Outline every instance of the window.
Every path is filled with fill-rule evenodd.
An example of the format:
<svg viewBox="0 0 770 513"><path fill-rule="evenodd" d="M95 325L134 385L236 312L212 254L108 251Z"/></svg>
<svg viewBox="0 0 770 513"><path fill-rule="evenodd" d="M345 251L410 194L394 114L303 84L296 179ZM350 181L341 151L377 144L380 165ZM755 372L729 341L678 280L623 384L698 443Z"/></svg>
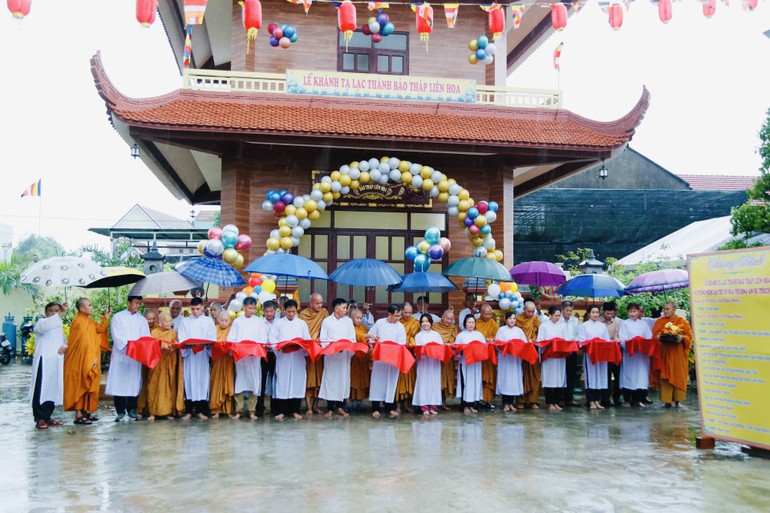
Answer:
<svg viewBox="0 0 770 513"><path fill-rule="evenodd" d="M346 48L343 34L338 31L338 71L361 73L370 73L404 75L408 75L408 32L396 32L382 39L379 43L374 43L370 36L365 35L359 30L354 33Z"/></svg>

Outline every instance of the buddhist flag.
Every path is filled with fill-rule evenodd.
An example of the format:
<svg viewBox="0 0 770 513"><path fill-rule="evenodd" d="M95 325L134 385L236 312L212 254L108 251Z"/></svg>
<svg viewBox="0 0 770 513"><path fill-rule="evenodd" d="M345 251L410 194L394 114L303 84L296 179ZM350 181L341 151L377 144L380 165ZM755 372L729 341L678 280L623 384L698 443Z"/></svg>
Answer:
<svg viewBox="0 0 770 513"><path fill-rule="evenodd" d="M448 28L455 28L460 4L456 3L454 4L444 4L444 9Z"/></svg>
<svg viewBox="0 0 770 513"><path fill-rule="evenodd" d="M297 4L302 3L305 12L307 15L312 5L312 0L286 0L290 3Z"/></svg>
<svg viewBox="0 0 770 513"><path fill-rule="evenodd" d="M554 52L553 59L554 69L558 71L559 69L560 71L560 59L561 55L564 45L563 43L560 43L556 48Z"/></svg>
<svg viewBox="0 0 770 513"><path fill-rule="evenodd" d="M480 7L483 11L488 12L490 12L501 8L500 4L495 3L491 3L493 4L481 4Z"/></svg>
<svg viewBox="0 0 770 513"><path fill-rule="evenodd" d="M572 5L573 11L575 14L579 12L580 12L585 5L585 2L574 2Z"/></svg>
<svg viewBox="0 0 770 513"><path fill-rule="evenodd" d="M186 26L195 25L199 25L203 23L205 11L207 4L207 0L184 0L184 13Z"/></svg>
<svg viewBox="0 0 770 513"><path fill-rule="evenodd" d="M371 1L369 2L368 3L368 10L372 10L370 11L376 10L386 9L390 8L388 2L377 2Z"/></svg>
<svg viewBox="0 0 770 513"><path fill-rule="evenodd" d="M41 197L41 184L42 180L41 179L36 182L30 185L21 195L21 197Z"/></svg>
<svg viewBox="0 0 770 513"><path fill-rule="evenodd" d="M514 30L519 28L522 20L525 8L525 5L521 4L515 4L510 6L511 8L513 23L513 28Z"/></svg>

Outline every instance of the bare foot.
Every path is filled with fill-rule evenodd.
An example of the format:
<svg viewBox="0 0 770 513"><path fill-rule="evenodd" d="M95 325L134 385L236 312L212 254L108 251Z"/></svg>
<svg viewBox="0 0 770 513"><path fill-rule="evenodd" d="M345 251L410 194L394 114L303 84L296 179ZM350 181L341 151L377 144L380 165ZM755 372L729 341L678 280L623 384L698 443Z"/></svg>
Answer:
<svg viewBox="0 0 770 513"><path fill-rule="evenodd" d="M198 413L197 416L198 419L201 420L208 420L208 418L205 414L201 413Z"/></svg>
<svg viewBox="0 0 770 513"><path fill-rule="evenodd" d="M372 417L375 419L379 419L381 416L380 412L376 411L375 410L372 414Z"/></svg>
<svg viewBox="0 0 770 513"><path fill-rule="evenodd" d="M285 418L284 414L281 413L281 414L276 415L274 418L279 421L283 421Z"/></svg>
<svg viewBox="0 0 770 513"><path fill-rule="evenodd" d="M213 419L218 419L219 417L219 413L215 413L210 417Z"/></svg>
<svg viewBox="0 0 770 513"><path fill-rule="evenodd" d="M156 418L152 415L151 415L146 419L149 421L154 421L155 419Z"/></svg>
<svg viewBox="0 0 770 513"><path fill-rule="evenodd" d="M389 414L391 418L395 418L399 416L400 414L400 412L396 410L391 410L389 413Z"/></svg>
<svg viewBox="0 0 770 513"><path fill-rule="evenodd" d="M438 415L438 410L436 409L433 409L429 410L429 412L431 415Z"/></svg>
<svg viewBox="0 0 770 513"><path fill-rule="evenodd" d="M191 419L192 418L192 414L188 413L189 414L185 414L182 418L182 420L187 421Z"/></svg>
<svg viewBox="0 0 770 513"><path fill-rule="evenodd" d="M324 414L325 417L330 418L333 416L334 412L331 410L330 410L325 413Z"/></svg>
<svg viewBox="0 0 770 513"><path fill-rule="evenodd" d="M532 409L540 409L539 404L537 403L532 403L531 406Z"/></svg>
<svg viewBox="0 0 770 513"><path fill-rule="evenodd" d="M476 414L478 413L478 410L476 408L472 407L468 408L470 409L471 413Z"/></svg>
<svg viewBox="0 0 770 513"><path fill-rule="evenodd" d="M422 414L425 416L430 416L431 413L430 410L426 409L427 410L423 410Z"/></svg>
<svg viewBox="0 0 770 513"><path fill-rule="evenodd" d="M554 405L557 411L562 411L563 409L560 405L556 404Z"/></svg>
<svg viewBox="0 0 770 513"><path fill-rule="evenodd" d="M324 412L316 405L314 405L312 411L317 414L321 414Z"/></svg>
<svg viewBox="0 0 770 513"><path fill-rule="evenodd" d="M305 415L309 417L313 416L313 411L312 409L308 409L305 414Z"/></svg>
<svg viewBox="0 0 770 513"><path fill-rule="evenodd" d="M632 405L628 402L624 402L626 403L623 403L623 407L626 408L630 408L631 406Z"/></svg>
<svg viewBox="0 0 770 513"><path fill-rule="evenodd" d="M249 417L252 421L258 420L259 417L254 413L251 413Z"/></svg>
<svg viewBox="0 0 770 513"><path fill-rule="evenodd" d="M463 411L464 414L469 415L472 413L471 408L469 407L465 407Z"/></svg>
<svg viewBox="0 0 770 513"><path fill-rule="evenodd" d="M350 415L342 408L338 408L336 412L337 414L343 417L347 417Z"/></svg>
<svg viewBox="0 0 770 513"><path fill-rule="evenodd" d="M175 420L173 415L166 416L167 420L171 421Z"/></svg>
<svg viewBox="0 0 770 513"><path fill-rule="evenodd" d="M235 413L237 414L230 415L230 419L234 420L238 420L240 417L240 413Z"/></svg>
<svg viewBox="0 0 770 513"><path fill-rule="evenodd" d="M550 410L548 411L557 411L557 406L553 404L550 404L548 409Z"/></svg>
<svg viewBox="0 0 770 513"><path fill-rule="evenodd" d="M405 404L404 407L405 411L407 411L409 413L413 413L414 411L412 407L408 405Z"/></svg>
<svg viewBox="0 0 770 513"><path fill-rule="evenodd" d="M592 410L598 409L596 404L595 402L591 402L590 405L590 409L594 409Z"/></svg>
<svg viewBox="0 0 770 513"><path fill-rule="evenodd" d="M301 414L295 412L295 413L292 414L293 419L296 420L301 420L303 418Z"/></svg>
<svg viewBox="0 0 770 513"><path fill-rule="evenodd" d="M602 406L600 402L597 402L596 405L598 409L604 409L606 408Z"/></svg>
<svg viewBox="0 0 770 513"><path fill-rule="evenodd" d="M442 410L447 411L451 411L451 407L445 404L442 404L441 407Z"/></svg>

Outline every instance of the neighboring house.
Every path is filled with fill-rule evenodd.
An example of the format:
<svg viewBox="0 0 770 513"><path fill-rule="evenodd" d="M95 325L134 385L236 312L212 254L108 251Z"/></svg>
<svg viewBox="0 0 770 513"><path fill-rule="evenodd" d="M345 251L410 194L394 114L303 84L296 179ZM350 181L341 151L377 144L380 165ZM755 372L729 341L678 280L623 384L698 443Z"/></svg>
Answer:
<svg viewBox="0 0 770 513"><path fill-rule="evenodd" d="M584 171L534 192L515 199L514 209L515 231L515 262L535 260L555 261L557 256L581 248L592 248L599 259L604 260L608 257L621 258L693 222L731 214L731 208L746 202L746 189L753 184L753 177L744 176L676 175L629 147L620 156L604 163L608 176L603 180L599 175L601 165Z"/></svg>

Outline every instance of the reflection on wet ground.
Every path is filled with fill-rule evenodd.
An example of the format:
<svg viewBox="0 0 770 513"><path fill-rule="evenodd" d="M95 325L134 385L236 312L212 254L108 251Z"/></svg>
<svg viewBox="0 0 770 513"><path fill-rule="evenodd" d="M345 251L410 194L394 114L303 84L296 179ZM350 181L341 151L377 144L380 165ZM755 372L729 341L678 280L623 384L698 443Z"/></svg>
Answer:
<svg viewBox="0 0 770 513"><path fill-rule="evenodd" d="M686 410L664 410L658 406L642 410L614 409L593 412L578 407L557 414L543 410L512 414L485 413L470 418L453 411L428 420L416 415L375 421L365 414L329 419L316 417L296 422L267 420L113 423L111 404L102 403L102 420L92 426L74 426L68 413L66 426L41 432L35 430L26 398L30 367L14 365L0 369L0 455L4 461L2 511L216 512L223 511L392 511L405 512L427 507L435 512L452 511L540 511L619 512L770 511L770 460L745 456L735 444L718 443L716 450L698 451L693 440L700 432L696 401L689 399Z"/></svg>

